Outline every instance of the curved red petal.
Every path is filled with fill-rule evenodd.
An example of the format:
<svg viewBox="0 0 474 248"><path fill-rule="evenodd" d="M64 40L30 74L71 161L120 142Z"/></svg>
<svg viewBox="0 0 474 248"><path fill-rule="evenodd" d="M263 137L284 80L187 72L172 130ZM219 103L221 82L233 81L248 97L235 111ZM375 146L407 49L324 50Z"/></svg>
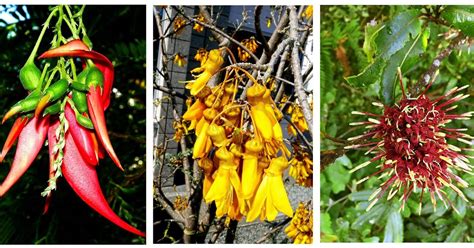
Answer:
<svg viewBox="0 0 474 248"><path fill-rule="evenodd" d="M28 122L28 118L26 117L18 117L14 123L6 140L2 149L2 151L0 155L0 163L1 163L15 141L16 141L22 130Z"/></svg>
<svg viewBox="0 0 474 248"><path fill-rule="evenodd" d="M87 99L90 116L91 119L97 134L98 138L100 142L104 147L104 148L116 165L122 170L123 169L119 160L114 150L110 141L106 125L102 103L100 99L100 86L95 87L91 86L89 91L87 95Z"/></svg>
<svg viewBox="0 0 474 248"><path fill-rule="evenodd" d="M41 118L33 117L26 125L21 132L18 138L18 142L14 159L10 170L7 176L3 182L0 186L0 196L3 196L18 180L26 171L29 168L39 152L44 143L49 126L49 116Z"/></svg>
<svg viewBox="0 0 474 248"><path fill-rule="evenodd" d="M98 148L93 139L92 135L94 134L92 130L89 130L77 123L74 111L72 109L69 104L66 104L65 111L65 116L69 124L69 129L68 129L72 136L82 156L88 164L93 165L98 165L98 157L97 152Z"/></svg>
<svg viewBox="0 0 474 248"><path fill-rule="evenodd" d="M100 187L95 167L88 165L79 152L77 147L69 132L66 136L66 141L63 166L62 169L63 174L66 180L79 197L93 209L113 223L122 228L130 232L140 236L145 236L145 234L127 223L113 212L105 198Z"/></svg>

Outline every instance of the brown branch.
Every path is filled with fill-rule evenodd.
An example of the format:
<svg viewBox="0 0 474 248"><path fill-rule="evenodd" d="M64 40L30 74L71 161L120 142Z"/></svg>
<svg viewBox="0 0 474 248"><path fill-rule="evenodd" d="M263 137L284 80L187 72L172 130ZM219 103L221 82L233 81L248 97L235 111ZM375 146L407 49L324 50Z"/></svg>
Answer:
<svg viewBox="0 0 474 248"><path fill-rule="evenodd" d="M256 244L260 244L264 242L269 238L274 235L274 234L278 232L288 223L293 219L289 217L283 220L283 221L279 223L269 231L264 234L260 239L255 242Z"/></svg>
<svg viewBox="0 0 474 248"><path fill-rule="evenodd" d="M308 98L304 91L303 85L303 80L301 72L300 62L298 50L298 46L301 44L294 42L291 55L291 65L293 73L295 80L295 89L297 97L299 101L311 135L313 134L312 126L313 114L311 110L308 102ZM295 6L290 6L290 37L295 40L298 40L298 18Z"/></svg>
<svg viewBox="0 0 474 248"><path fill-rule="evenodd" d="M284 51L279 64L275 77L281 77L285 68L287 62L289 57L289 46L287 46ZM283 94L285 87L283 83L280 83L279 86L277 93L275 97L275 102L279 102L283 96Z"/></svg>
<svg viewBox="0 0 474 248"><path fill-rule="evenodd" d="M174 90L175 89L170 89L166 87L158 85L154 85L154 89L159 90L172 96L181 98L182 99L187 99L187 96L181 93Z"/></svg>
<svg viewBox="0 0 474 248"><path fill-rule="evenodd" d="M430 67L420 78L417 83L412 86L409 90L411 96L418 96L432 79L435 75L436 71L438 70L441 65L442 60L449 56L452 52L454 50L461 45L465 44L469 40L463 35L459 34L459 36L452 40L449 45L438 54L433 61Z"/></svg>

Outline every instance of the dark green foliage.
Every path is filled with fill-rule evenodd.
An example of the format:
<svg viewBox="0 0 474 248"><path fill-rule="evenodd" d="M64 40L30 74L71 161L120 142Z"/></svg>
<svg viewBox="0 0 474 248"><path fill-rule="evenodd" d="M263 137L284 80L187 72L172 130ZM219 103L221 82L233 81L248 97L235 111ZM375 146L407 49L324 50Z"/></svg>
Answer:
<svg viewBox="0 0 474 248"><path fill-rule="evenodd" d="M465 202L450 189L445 190L457 211L450 207L446 208L439 199L435 210L431 203L429 195L425 193L421 199L420 189L411 195L404 208L400 211L400 192L391 200L387 201L385 196L367 212L369 196L385 181L375 176L360 184L355 183L377 171L376 164L372 164L352 174L348 172L356 166L371 159L373 154L364 155L365 151L343 150L347 138L360 134L366 130L354 129L348 123L365 120L362 116L350 115L353 110L380 114L382 110L373 106L371 102L382 102L389 105L400 100L401 92L397 75L397 67L401 67L406 88L419 81L421 75L427 71L436 56L451 42L445 39L451 25L467 34L474 25L472 21L456 26L454 20L469 20L470 7L463 7L463 11L456 7L420 6L413 7L401 6L321 6L321 173L320 178L321 192L321 241L326 242L464 242L471 241L474 234L474 213L471 208L474 197L474 176L463 173L458 175L472 186L461 190L471 202ZM468 52L468 47L463 45L441 62L439 74L432 87L428 92L429 97L440 96L453 87L474 83L474 64L471 56ZM474 101L471 97L460 102L455 112L462 113L473 110ZM474 132L474 123L471 119L464 121L455 121L449 125L455 128L468 128L471 136ZM447 13L456 13L459 19L454 19ZM463 147L467 146L451 141L454 145ZM472 95L474 91L471 86L467 92ZM376 21L375 25L367 26L372 20Z"/></svg>
<svg viewBox="0 0 474 248"><path fill-rule="evenodd" d="M112 93L110 106L106 112L106 119L112 144L124 167L125 173L119 170L108 156L101 160L97 168L102 189L114 211L125 220L145 231L146 202L145 189L145 70L146 56L144 46L123 57L121 49L114 49L117 42L130 47L145 43L145 6L104 6L92 5L85 8L84 21L90 39L93 43L93 49L107 56L115 65L114 93ZM92 243L115 244L145 243L145 239L131 234L117 227L98 214L79 199L62 177L58 181L58 190L54 191L51 205L48 214L42 215L45 199L39 194L47 187L49 157L45 146L33 165L14 187L0 200L0 243L21 244L88 244ZM31 18L5 26L0 20L0 46L4 48L0 56L0 106L4 113L15 103L27 95L18 78L19 71L27 59L39 34L42 25L49 13L47 6L27 6L26 10ZM0 166L0 179L3 180L9 170L15 150L15 145ZM0 141L3 145L13 121L9 121L0 127ZM40 53L49 49L48 41L53 38L50 32L45 38L39 49ZM17 7L13 15L27 16L22 6ZM36 61L36 65L41 68L44 62Z"/></svg>

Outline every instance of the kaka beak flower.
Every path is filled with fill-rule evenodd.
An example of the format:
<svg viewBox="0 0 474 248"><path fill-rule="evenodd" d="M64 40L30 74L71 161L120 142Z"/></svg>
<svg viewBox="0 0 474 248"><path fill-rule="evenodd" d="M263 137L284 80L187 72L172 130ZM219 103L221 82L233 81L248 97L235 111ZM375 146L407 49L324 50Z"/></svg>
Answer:
<svg viewBox="0 0 474 248"><path fill-rule="evenodd" d="M0 197L4 195L19 179L26 171L29 168L39 152L45 141L49 125L49 116L41 118L33 117L21 131L18 137L18 141L15 156L10 170L0 187Z"/></svg>
<svg viewBox="0 0 474 248"><path fill-rule="evenodd" d="M101 190L95 166L88 165L80 153L69 132L66 136L66 140L63 166L62 168L63 174L66 180L71 186L78 196L92 208L113 223L122 228L130 232L140 236L145 236L145 234L124 221L113 212L106 200ZM53 138L53 143L56 141Z"/></svg>
<svg viewBox="0 0 474 248"><path fill-rule="evenodd" d="M65 116L69 124L69 130L73 139L76 143L77 147L81 154L88 164L93 165L97 165L99 160L98 153L98 145L95 139L95 135L93 131L85 128L79 124L76 120L75 114L68 102L65 108Z"/></svg>
<svg viewBox="0 0 474 248"><path fill-rule="evenodd" d="M26 117L18 117L14 123L12 127L5 143L2 149L2 151L0 155L0 162L2 162L5 156L8 152L13 144L16 140L20 134L21 132L28 122L28 118Z"/></svg>
<svg viewBox="0 0 474 248"><path fill-rule="evenodd" d="M102 72L104 81L103 89L101 89L99 85L91 85L87 97L87 103L89 108L91 120L98 135L98 139L104 147L106 151L117 166L122 170L123 169L119 160L111 144L108 134L105 121L104 111L108 106L110 102L110 96L113 82L114 72L113 65L108 58L101 54L94 51L89 50L85 44L81 45L82 41L78 40L74 40L66 44L57 48L47 51L40 56L40 59L66 56L92 59L99 70Z"/></svg>
<svg viewBox="0 0 474 248"><path fill-rule="evenodd" d="M39 115L47 102L60 96L71 97L64 94L68 91L62 91L64 82L61 82L60 91L51 91L49 96L47 91L44 99L35 116L30 119L24 116L16 120L4 146L1 155L2 160L17 138L18 140L15 156L9 173L0 186L0 197L4 195L18 180L30 166L40 150L48 135L49 152L50 156L49 183L48 187L45 191L46 201L44 213L48 210L52 192L55 188L55 182L61 171L67 181L82 200L100 214L116 225L130 232L140 236L145 236L145 234L127 223L114 213L107 202L100 187L95 167L99 159L105 157L93 131L83 127L78 120L74 109L67 103L64 110L64 124L61 116L50 123L50 114L45 111L45 117ZM80 40L74 40L61 47L51 50L43 54L40 58L49 58L61 56L75 56L93 60L105 79L103 89L98 85L90 85L87 101L94 129L97 133L100 141L114 162L122 169L117 157L112 149L105 125L104 111L109 103L113 79L113 64L104 56L88 49ZM30 99L39 100L41 96L34 95L26 98L18 104L21 112L28 112L34 110L37 105L29 103Z"/></svg>
<svg viewBox="0 0 474 248"><path fill-rule="evenodd" d="M112 62L105 56L97 52L90 50L81 40L77 39L65 44L57 48L49 50L43 53L39 58L40 59L60 57L77 57L94 60L93 61L95 65L102 73L104 77L104 83L101 96L102 100L102 104L105 110L110 104L110 97L113 84L114 76L114 68Z"/></svg>
<svg viewBox="0 0 474 248"><path fill-rule="evenodd" d="M355 126L365 126L370 129L363 134L349 139L350 141L361 140L367 142L344 147L347 149L370 148L366 154L373 152L376 154L372 159L352 169L351 173L355 171L377 161L382 160L380 170L375 173L387 178L386 182L382 183L369 199L370 203L368 210L390 189L387 199L393 198L397 192L403 192L400 201L402 201L402 208L415 187L421 189L420 204L421 211L421 202L426 188L429 193L434 208L436 208L436 196L440 198L447 208L447 202L455 209L442 188L445 186L450 188L466 201L468 200L461 191L454 183L456 182L463 187L468 187L467 183L458 176L454 174L452 170L457 170L472 173L472 166L466 156L460 153L464 150L469 150L449 144L447 139L451 139L471 145L472 136L462 133L465 129L449 128L445 125L453 120L469 120L473 112L458 114L450 113L457 106L449 106L469 96L461 93L450 99L450 96L467 88L468 85L459 88L455 87L442 96L436 99L431 99L425 94L431 83L422 94L416 98L407 98L402 87L403 96L400 102L394 106L384 106L378 102L373 104L385 109L382 115L352 111L353 114L369 116L368 121L350 123ZM361 182L369 178L365 177Z"/></svg>

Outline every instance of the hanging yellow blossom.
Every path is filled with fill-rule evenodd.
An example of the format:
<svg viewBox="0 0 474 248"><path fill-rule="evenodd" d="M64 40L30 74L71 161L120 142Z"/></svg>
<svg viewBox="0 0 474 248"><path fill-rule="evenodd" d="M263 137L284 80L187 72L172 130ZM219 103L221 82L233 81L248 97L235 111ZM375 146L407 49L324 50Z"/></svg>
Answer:
<svg viewBox="0 0 474 248"><path fill-rule="evenodd" d="M242 40L241 44L247 48L250 52L255 53L258 47L257 41L256 40L253 36L248 39L246 39ZM238 51L238 55L240 60L245 62L246 61L250 58L250 54L248 53L243 49L239 46L238 48L237 46Z"/></svg>
<svg viewBox="0 0 474 248"><path fill-rule="evenodd" d="M289 226L285 229L285 233L294 241L294 244L312 244L313 240L313 210L307 209L303 203L299 203L299 205L295 213Z"/></svg>
<svg viewBox="0 0 474 248"><path fill-rule="evenodd" d="M247 221L254 221L259 215L262 222L265 218L269 221L274 221L279 211L290 217L293 216L293 211L288 198L284 185L282 176L283 172L288 166L288 160L284 157L279 157L271 160L269 167L265 171L262 181L259 186L251 207L247 215Z"/></svg>
<svg viewBox="0 0 474 248"><path fill-rule="evenodd" d="M308 130L308 126L305 118L301 108L298 104L291 104L287 109L287 113L291 115L291 122L297 127L299 131L303 132ZM287 127L288 133L296 137L297 133L297 132L294 127L290 124Z"/></svg>
<svg viewBox="0 0 474 248"><path fill-rule="evenodd" d="M174 57L174 63L178 65L179 67L183 67L184 66L186 62L185 58L181 53L177 53Z"/></svg>
<svg viewBox="0 0 474 248"><path fill-rule="evenodd" d="M302 13L301 15L302 17L307 19L308 21L313 15L313 5L308 5Z"/></svg>
<svg viewBox="0 0 474 248"><path fill-rule="evenodd" d="M180 122L176 121L173 121L173 128L175 131L175 135L174 133L173 139L177 142L179 142L184 134L187 134L187 130L184 125Z"/></svg>
<svg viewBox="0 0 474 248"><path fill-rule="evenodd" d="M201 73L197 75L195 80L188 81L186 88L191 90L190 93L194 96L198 94L206 85L209 80L220 68L223 63L224 62L219 49L215 49L210 51L207 59L204 64L199 67L192 70L191 73Z"/></svg>
<svg viewBox="0 0 474 248"><path fill-rule="evenodd" d="M203 48L199 48L197 51L195 56L194 57L195 60L199 62L201 62L201 67L204 64L207 59L208 53L208 51L207 50Z"/></svg>
<svg viewBox="0 0 474 248"><path fill-rule="evenodd" d="M186 21L183 17L179 16L177 16L174 21L173 24L173 28L174 32L178 35L184 30L184 26L186 25Z"/></svg>
<svg viewBox="0 0 474 248"><path fill-rule="evenodd" d="M234 155L224 147L220 147L215 154L219 161L219 166L216 172L214 181L208 192L204 198L207 204L215 200L216 208L216 217L220 218L224 215L230 212L235 214L233 215L238 218L238 213L235 212L234 204L238 204L243 202L242 197L240 180L236 170L238 166L234 162Z"/></svg>
<svg viewBox="0 0 474 248"><path fill-rule="evenodd" d="M259 183L257 175L258 166L259 154L263 149L262 145L257 139L253 139L246 142L245 147L245 152L243 155L242 183L243 199L249 199L253 197L255 193Z"/></svg>
<svg viewBox="0 0 474 248"><path fill-rule="evenodd" d="M272 24L272 18L271 17L267 17L266 22L267 28L270 28Z"/></svg>
<svg viewBox="0 0 474 248"><path fill-rule="evenodd" d="M195 22L193 29L198 32L202 32L204 30L204 26L203 26L197 22ZM205 22L205 19L203 15L201 14L200 14L195 18L199 21L203 23Z"/></svg>
<svg viewBox="0 0 474 248"><path fill-rule="evenodd" d="M302 186L307 187L312 187L313 183L313 162L308 153L294 146L295 153L294 157L289 161L290 167L289 171L289 175L295 179L296 183Z"/></svg>
<svg viewBox="0 0 474 248"><path fill-rule="evenodd" d="M199 159L198 162L199 167L203 169L204 174L203 187L203 196L206 196L214 180L212 176L214 171L213 164L213 162L208 158L201 158L203 159Z"/></svg>

